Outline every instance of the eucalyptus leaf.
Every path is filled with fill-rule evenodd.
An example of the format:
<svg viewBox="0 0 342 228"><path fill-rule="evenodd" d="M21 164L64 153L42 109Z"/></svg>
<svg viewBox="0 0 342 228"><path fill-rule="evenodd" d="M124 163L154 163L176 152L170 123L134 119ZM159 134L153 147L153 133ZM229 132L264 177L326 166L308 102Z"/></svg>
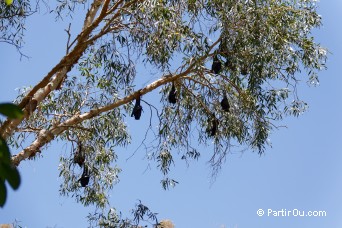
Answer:
<svg viewBox="0 0 342 228"><path fill-rule="evenodd" d="M21 109L17 106L11 103L1 103L0 106L0 113L8 117L13 119L20 118L23 116L23 113Z"/></svg>

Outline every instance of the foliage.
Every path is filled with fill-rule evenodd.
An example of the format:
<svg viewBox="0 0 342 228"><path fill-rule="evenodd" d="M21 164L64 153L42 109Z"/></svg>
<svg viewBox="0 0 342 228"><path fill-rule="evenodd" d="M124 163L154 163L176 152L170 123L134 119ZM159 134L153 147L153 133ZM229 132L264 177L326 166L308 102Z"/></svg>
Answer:
<svg viewBox="0 0 342 228"><path fill-rule="evenodd" d="M0 42L7 43L15 46L18 51L22 54L20 49L24 41L23 38L25 29L25 19L29 16L35 13L38 9L33 10L29 0L16 0L9 4L3 0L0 4Z"/></svg>
<svg viewBox="0 0 342 228"><path fill-rule="evenodd" d="M98 213L90 214L88 217L90 223L95 222L94 224L95 228L96 226L110 228L137 228L144 227L138 225L142 223L153 224L155 228L157 224L159 224L156 216L157 214L152 212L151 210L140 201L139 202L136 206L131 212L133 216L133 219L122 219L120 214L118 214L114 208L109 209L109 210L106 216L102 213Z"/></svg>
<svg viewBox="0 0 342 228"><path fill-rule="evenodd" d="M55 13L57 19L67 15L71 17L78 6L90 7L85 15L82 32L75 35L76 39L72 40L68 29L67 53L55 67L34 87L23 90L16 101L25 114L17 126L7 119L0 129L1 136L19 149L32 135L35 139L30 145L13 157L12 162L17 165L26 158L35 158L42 148L55 139L67 142L71 148L70 153L61 154L60 165L61 186L60 193L67 196L71 195L84 205L94 205L101 210L100 217L105 215L105 209L109 207L108 192L119 180L120 168L116 166L117 157L116 147L126 147L132 141L127 126L135 100L142 98L142 108L151 112L143 112L150 120L150 126L146 131L144 141L152 139L147 149L165 177L161 182L164 190L179 183L169 176L171 165L175 164L175 155L184 160L200 158L199 145L213 147L210 162L214 175L218 172L228 154L235 148L242 150L250 149L260 154L264 153L271 133L286 115L298 116L307 109L307 104L298 97L297 88L300 72L306 74L309 84L318 85L317 72L325 68L326 50L314 41L311 31L321 25L321 19L316 10L317 6L315 0L208 0L204 1L186 0L75 1L59 0L55 9L50 13ZM24 21L14 12L25 2L19 1L9 8L3 7L0 15L9 14L16 20L10 20L0 16L6 36L3 40L14 40L9 34L22 34ZM81 153L90 173L90 184L83 189L78 180L81 172L74 157ZM144 95L150 92L160 97L161 104L144 100ZM150 77L146 76L151 68L155 72L154 81L146 86ZM170 103L169 94L171 90L174 97ZM154 125L158 125L158 130L154 132ZM221 104L225 98L225 108ZM159 96L156 91L161 88Z"/></svg>
<svg viewBox="0 0 342 228"><path fill-rule="evenodd" d="M6 180L14 190L19 188L20 183L20 176L17 168L12 165L11 160L11 155L9 149L5 140L0 136L0 205L2 208L5 204L7 196L7 189L5 183ZM0 103L0 113L3 115L13 119L22 117L22 111L18 107L13 104L9 103Z"/></svg>

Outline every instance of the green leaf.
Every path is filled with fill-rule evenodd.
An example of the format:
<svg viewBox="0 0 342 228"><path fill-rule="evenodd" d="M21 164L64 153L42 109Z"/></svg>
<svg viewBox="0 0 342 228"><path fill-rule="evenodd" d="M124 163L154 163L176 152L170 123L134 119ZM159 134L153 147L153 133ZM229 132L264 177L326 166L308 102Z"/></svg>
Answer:
<svg viewBox="0 0 342 228"><path fill-rule="evenodd" d="M7 174L4 167L4 163L5 164L7 163L0 162L0 180L6 180L7 178Z"/></svg>
<svg viewBox="0 0 342 228"><path fill-rule="evenodd" d="M8 163L12 162L10 160L10 152L6 142L3 138L0 137L0 161L3 163Z"/></svg>
<svg viewBox="0 0 342 228"><path fill-rule="evenodd" d="M3 207L6 201L7 191L6 192L6 187L4 182L5 181L0 178L0 207Z"/></svg>
<svg viewBox="0 0 342 228"><path fill-rule="evenodd" d="M4 103L0 104L0 113L8 117L13 119L17 118L21 118L23 115L23 113L21 109L17 106L11 103Z"/></svg>
<svg viewBox="0 0 342 228"><path fill-rule="evenodd" d="M2 167L5 173L5 176L11 187L15 190L20 186L20 176L18 171L16 167L14 167L9 164L2 164L3 167Z"/></svg>

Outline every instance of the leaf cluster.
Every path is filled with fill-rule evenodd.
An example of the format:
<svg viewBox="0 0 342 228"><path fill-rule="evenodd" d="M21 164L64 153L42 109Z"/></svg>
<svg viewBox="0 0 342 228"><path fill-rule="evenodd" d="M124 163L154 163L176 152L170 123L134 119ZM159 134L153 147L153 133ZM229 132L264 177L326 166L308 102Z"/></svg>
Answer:
<svg viewBox="0 0 342 228"><path fill-rule="evenodd" d="M24 42L24 33L26 29L25 24L26 18L31 15L38 11L37 5L36 8L32 7L32 1L26 0L16 0L10 5L6 5L3 0L0 4L0 43L6 43L12 45L23 55L20 50Z"/></svg>
<svg viewBox="0 0 342 228"><path fill-rule="evenodd" d="M6 180L15 191L20 185L20 175L17 169L11 162L11 154L9 150L8 146L5 140L0 136L0 205L2 208L5 204L7 196L7 189L5 184ZM22 112L17 106L11 103L0 103L0 114L14 119L17 118L21 118Z"/></svg>

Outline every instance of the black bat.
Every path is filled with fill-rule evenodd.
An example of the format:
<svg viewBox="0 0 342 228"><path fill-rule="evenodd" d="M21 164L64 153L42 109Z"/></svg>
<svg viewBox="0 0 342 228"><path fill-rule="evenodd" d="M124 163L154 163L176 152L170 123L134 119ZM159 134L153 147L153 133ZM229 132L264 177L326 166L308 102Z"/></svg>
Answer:
<svg viewBox="0 0 342 228"><path fill-rule="evenodd" d="M214 116L211 118L209 118L208 122L211 122L211 128L208 128L207 131L208 134L213 137L214 136L215 136L217 131L219 122L217 118Z"/></svg>
<svg viewBox="0 0 342 228"><path fill-rule="evenodd" d="M218 125L218 121L215 117L212 121L211 136L215 136L217 131Z"/></svg>
<svg viewBox="0 0 342 228"><path fill-rule="evenodd" d="M172 87L169 93L168 98L168 99L170 103L175 104L177 101L176 94L176 90L174 84L175 83L172 83Z"/></svg>
<svg viewBox="0 0 342 228"><path fill-rule="evenodd" d="M75 154L74 153L74 157L73 162L78 164L81 168L83 166L85 159L85 157L83 151L81 142L78 142L78 148Z"/></svg>
<svg viewBox="0 0 342 228"><path fill-rule="evenodd" d="M243 66L241 69L241 73L244 77L245 76L249 73L248 71L248 67L247 66Z"/></svg>
<svg viewBox="0 0 342 228"><path fill-rule="evenodd" d="M211 69L213 73L218 74L219 74L220 70L221 72L222 65L220 61L217 57L216 54L213 58L212 69Z"/></svg>
<svg viewBox="0 0 342 228"><path fill-rule="evenodd" d="M142 106L140 104L140 95L137 99L136 97L136 102L132 112L131 117L133 117L134 116L136 120L139 120L141 116L142 108Z"/></svg>
<svg viewBox="0 0 342 228"><path fill-rule="evenodd" d="M230 106L229 102L225 93L224 96L220 103L223 111L228 112L229 112Z"/></svg>
<svg viewBox="0 0 342 228"><path fill-rule="evenodd" d="M88 185L90 177L89 172L87 166L84 166L84 168L81 178L79 179L79 183L80 182L82 187L86 187Z"/></svg>

